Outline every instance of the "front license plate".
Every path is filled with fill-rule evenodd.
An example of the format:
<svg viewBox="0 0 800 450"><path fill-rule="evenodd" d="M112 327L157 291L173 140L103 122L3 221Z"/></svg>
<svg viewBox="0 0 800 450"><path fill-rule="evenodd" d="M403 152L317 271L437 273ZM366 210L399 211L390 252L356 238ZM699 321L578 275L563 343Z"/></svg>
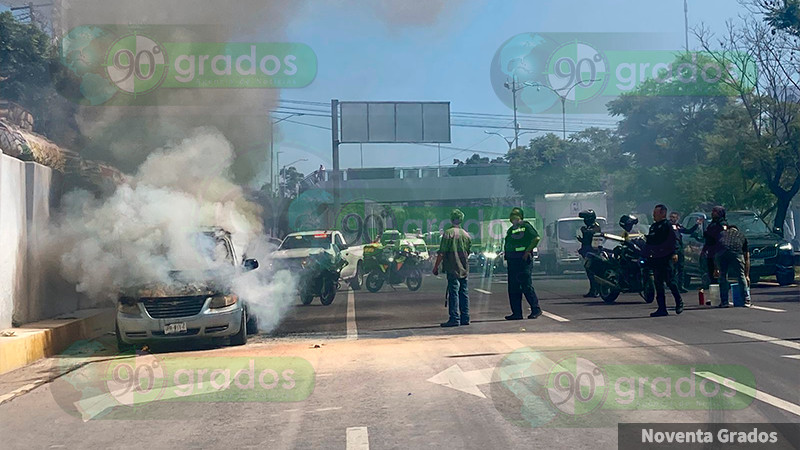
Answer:
<svg viewBox="0 0 800 450"><path fill-rule="evenodd" d="M180 323L167 324L164 328L164 334L175 334L182 333L187 331L187 327L185 322Z"/></svg>
<svg viewBox="0 0 800 450"><path fill-rule="evenodd" d="M763 266L764 264L764 260L751 260L751 266Z"/></svg>

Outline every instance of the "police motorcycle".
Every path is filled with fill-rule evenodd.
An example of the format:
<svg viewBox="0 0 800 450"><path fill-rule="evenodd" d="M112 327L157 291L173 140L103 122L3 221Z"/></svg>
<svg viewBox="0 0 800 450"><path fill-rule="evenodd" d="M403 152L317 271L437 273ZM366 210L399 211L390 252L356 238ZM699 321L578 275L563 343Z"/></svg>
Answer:
<svg viewBox="0 0 800 450"><path fill-rule="evenodd" d="M619 224L624 230L623 237L607 233L597 233L592 245L598 250L587 254L589 270L593 275L599 289L600 296L605 303L613 304L621 293L638 293L646 303L652 303L655 297L655 285L652 272L647 266L644 255L645 241L641 234L631 234L633 227L638 223L638 219L631 215L625 215L620 218ZM620 244L612 249L602 248L603 239Z"/></svg>
<svg viewBox="0 0 800 450"><path fill-rule="evenodd" d="M300 274L299 290L301 302L305 306L312 302L314 297L319 297L322 305L330 305L334 300L337 292L341 286L339 282L341 271L348 263L344 258L338 257L331 258L330 254L323 252L312 254L303 262Z"/></svg>
<svg viewBox="0 0 800 450"><path fill-rule="evenodd" d="M367 290L373 293L378 292L386 282L391 286L405 283L410 291L418 291L422 284L422 274L421 267L424 259L406 243L402 243L397 249L395 241L387 241L386 245L376 244L365 246L364 255L364 269L368 274L365 282Z"/></svg>

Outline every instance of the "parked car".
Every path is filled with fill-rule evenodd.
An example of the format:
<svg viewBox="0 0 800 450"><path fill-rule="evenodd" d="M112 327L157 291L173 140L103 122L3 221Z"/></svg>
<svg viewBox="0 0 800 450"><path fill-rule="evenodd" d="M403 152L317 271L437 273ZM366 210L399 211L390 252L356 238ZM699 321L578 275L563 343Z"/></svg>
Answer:
<svg viewBox="0 0 800 450"><path fill-rule="evenodd" d="M119 350L128 350L135 344L153 341L166 341L180 339L216 338L229 338L232 345L244 345L247 341L247 335L257 333L256 317L248 316L248 305L230 290L230 280L241 272L256 269L259 263L254 259L240 260L232 243L230 233L220 228L212 228L198 231L195 235L198 252L201 257L196 266L170 271L171 283L155 283L129 288L118 297L115 330Z"/></svg>
<svg viewBox="0 0 800 450"><path fill-rule="evenodd" d="M738 226L748 240L751 264L750 275L751 283L756 284L762 277L771 276L776 276L778 282L781 286L792 284L795 278L793 255L791 244L767 225L754 211L732 211L727 213L727 223ZM703 232L711 220L710 215L703 212L695 212L686 216L681 224L690 229L700 217L706 221L701 225L693 235L685 235L683 239L686 258L686 280L687 284L691 277L701 278L704 272L700 265L700 253L703 246Z"/></svg>

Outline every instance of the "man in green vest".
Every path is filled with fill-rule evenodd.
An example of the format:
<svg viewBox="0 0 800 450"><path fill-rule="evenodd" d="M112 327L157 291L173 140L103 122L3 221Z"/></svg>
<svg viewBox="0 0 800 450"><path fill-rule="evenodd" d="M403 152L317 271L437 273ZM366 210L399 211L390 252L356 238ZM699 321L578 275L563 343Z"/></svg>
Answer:
<svg viewBox="0 0 800 450"><path fill-rule="evenodd" d="M512 315L505 316L505 320L523 320L522 301L523 294L532 309L528 319L535 319L542 314L539 304L538 298L532 285L533 249L539 244L540 237L532 225L524 220L524 213L522 209L516 207L511 210L509 218L513 226L508 230L505 240L504 250L508 271L508 294Z"/></svg>

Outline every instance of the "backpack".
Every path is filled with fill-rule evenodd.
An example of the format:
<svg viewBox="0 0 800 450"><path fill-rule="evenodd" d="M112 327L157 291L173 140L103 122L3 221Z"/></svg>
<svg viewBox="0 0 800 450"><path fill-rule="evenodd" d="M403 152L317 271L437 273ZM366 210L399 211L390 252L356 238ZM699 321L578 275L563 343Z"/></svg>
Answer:
<svg viewBox="0 0 800 450"><path fill-rule="evenodd" d="M743 248L745 240L745 236L738 228L726 227L724 231L721 233L720 240L721 243L725 249L739 255L743 253Z"/></svg>

